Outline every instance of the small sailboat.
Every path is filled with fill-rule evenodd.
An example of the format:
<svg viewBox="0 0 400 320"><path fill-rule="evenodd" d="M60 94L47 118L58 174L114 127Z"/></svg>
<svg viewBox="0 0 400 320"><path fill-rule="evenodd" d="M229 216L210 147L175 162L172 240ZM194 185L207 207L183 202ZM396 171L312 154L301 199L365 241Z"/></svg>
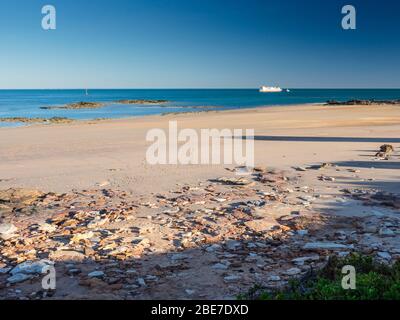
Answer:
<svg viewBox="0 0 400 320"><path fill-rule="evenodd" d="M88 90L89 89L85 89L85 95L88 96L89 95Z"/></svg>

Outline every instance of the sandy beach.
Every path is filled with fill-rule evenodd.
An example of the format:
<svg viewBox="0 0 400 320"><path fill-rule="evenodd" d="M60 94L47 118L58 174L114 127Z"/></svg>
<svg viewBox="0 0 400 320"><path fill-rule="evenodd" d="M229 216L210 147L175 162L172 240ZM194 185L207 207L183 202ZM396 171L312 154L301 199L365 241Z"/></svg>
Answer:
<svg viewBox="0 0 400 320"><path fill-rule="evenodd" d="M180 182L191 183L211 178L224 173L225 166L169 165L151 166L146 163L145 155L150 143L145 140L147 131L154 128L168 129L168 121L177 120L179 128L187 128L200 129L204 128L255 129L255 159L256 165L282 169L324 162L338 163L343 166L366 168L374 166L368 156L376 151L380 144L389 143L399 143L400 109L396 106L329 106L307 105L305 106L287 106L163 116L153 116L131 119L79 122L63 125L38 125L20 128L3 128L0 132L1 159L0 164L0 188L15 187L23 187L36 188L47 191L65 192L74 189L92 188L100 184L109 183L109 187L115 187L141 194L168 190ZM378 184L380 176L384 181L395 179L395 168L384 166L375 173Z"/></svg>
<svg viewBox="0 0 400 320"><path fill-rule="evenodd" d="M55 298L147 299L193 298L212 299L233 298L256 283L269 287L284 286L290 277L303 275L311 267L317 268L323 265L326 257L333 253L355 251L376 254L382 259L391 260L400 255L400 244L396 236L400 231L398 190L399 185L400 108L396 106L340 106L300 105L147 117L130 119L77 122L57 125L34 125L29 127L0 129L0 210L4 223L12 223L23 240L11 237L3 243L1 268L13 268L19 263L45 258L56 262L58 287L52 294ZM179 128L255 129L255 166L261 168L243 178L248 182L241 184L214 179L234 176L235 166L217 165L148 165L144 156L149 143L145 139L147 131L153 128L167 129L171 120L177 121ZM11 286L21 290L20 295L36 294L42 298L34 278L29 277L28 281L11 281ZM383 144L391 144L395 150L387 160L374 156ZM8 291L9 285L0 286L1 296L15 297L16 293ZM7 276L0 274L5 284Z"/></svg>

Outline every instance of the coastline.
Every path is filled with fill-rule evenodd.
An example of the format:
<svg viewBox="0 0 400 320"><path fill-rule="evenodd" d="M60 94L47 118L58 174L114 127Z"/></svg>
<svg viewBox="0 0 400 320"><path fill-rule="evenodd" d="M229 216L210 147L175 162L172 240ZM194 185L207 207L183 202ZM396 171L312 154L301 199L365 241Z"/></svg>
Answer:
<svg viewBox="0 0 400 320"><path fill-rule="evenodd" d="M394 108L399 107L396 105L350 105L343 104L333 105L329 105L323 102L312 103L292 104L280 104L238 108L231 108L220 110L211 110L209 109L218 107L208 106L201 107L197 106L188 108L193 108L198 110L183 112L169 112L152 115L129 116L117 118L83 119L61 118L62 121L48 121L48 123L43 123L45 119L39 118L32 118L36 121L29 122L29 121L22 125L0 127L0 129L13 129L17 128L45 126L46 127L54 125L60 126L66 124L71 125L104 123L116 123L141 119L148 119L157 120L158 118L162 118L176 116L188 116L192 115L197 116L202 114L217 113L227 114L232 113L245 113L258 112L267 109L273 109L276 111L289 111L294 107L298 112L301 107L315 107L326 108L326 110L343 110L347 108L347 110L356 110L360 109L371 110L367 108L371 108L393 107ZM13 122L5 121L5 123L11 123ZM185 108L187 107L176 107L179 108ZM371 124L375 124L375 122L371 122ZM55 120L59 120L56 117Z"/></svg>
<svg viewBox="0 0 400 320"><path fill-rule="evenodd" d="M399 186L400 108L396 106L329 106L301 105L181 114L53 125L38 125L15 128L4 128L0 137L0 209L3 226L1 237L7 236L1 250L5 259L0 264L0 268L13 268L25 261L30 262L45 258L55 262L57 273L57 290L51 294L54 299L234 299L259 284L268 289L286 288L289 279L306 277L310 269L319 270L325 266L327 258L333 255L342 256L355 252L376 256L378 260L388 262L399 258L400 208ZM146 161L146 133L153 128L167 129L170 121L177 121L178 127L199 130L203 128L255 129L255 169L236 185L235 165L149 165ZM0 273L0 279L29 298L39 284L34 277L13 277ZM376 153L383 144L393 145L394 151L388 160L377 157ZM2 297L12 297L13 293L5 285L0 291Z"/></svg>
<svg viewBox="0 0 400 320"><path fill-rule="evenodd" d="M373 148L379 141L378 137L382 136L382 145L385 141L384 136L396 138L396 129L400 121L400 108L393 106L332 106L298 105L296 106L277 106L273 107L202 112L193 114L161 115L130 118L83 121L77 121L67 124L47 125L39 124L14 128L1 128L5 134L0 137L0 146L2 150L2 160L0 164L0 178L16 178L14 185L29 186L51 191L56 190L62 191L93 186L106 180L112 179L116 185L143 192L150 191L156 186L171 186L178 176L205 178L219 172L223 172L224 166L157 166L153 172L152 167L145 164L145 152L149 144L145 140L147 131L154 128L167 129L169 121L178 121L178 128L191 128L198 130L205 128L255 129L256 136L290 136L294 137L311 136L320 136L367 137L374 133L378 141L370 144L365 138L364 148ZM308 149L312 148L312 143L305 141L292 141L255 141L256 162L270 166L288 165L301 165L311 161L331 161L341 153L332 151L337 148L350 148L354 145L349 141L345 143L332 141L328 144L315 140L316 148L322 148L326 153L316 157ZM115 167L123 167L115 177L106 171ZM260 151L266 148L273 148L273 153L268 157ZM150 185L142 187L138 181L142 181ZM303 150L303 156L297 155L299 150ZM345 158L350 156L352 152L347 151ZM157 170L164 173L158 178ZM0 187L7 187L5 183L0 183ZM61 181L60 175L67 180ZM193 177L191 172L197 172ZM333 149L327 147L332 144Z"/></svg>
<svg viewBox="0 0 400 320"><path fill-rule="evenodd" d="M57 117L49 118L31 118L27 117L0 118L0 123L8 123L10 124L15 123L16 127L35 126L43 124L47 126L57 124L57 125L67 123L69 124L74 123L88 123L108 121L130 120L145 117L160 117L180 115L193 115L202 113L217 112L227 112L237 110L251 110L267 108L282 107L305 106L313 105L322 107L323 103L319 103L289 104L266 105L253 107L233 108L227 108L215 106L174 106L174 108L185 109L183 108L194 109L193 111L173 112L167 112L154 115L127 116L119 118L106 118L84 119L61 118ZM45 107L44 109L69 109L66 107ZM18 121L19 118L23 121ZM0 124L0 129L3 128Z"/></svg>

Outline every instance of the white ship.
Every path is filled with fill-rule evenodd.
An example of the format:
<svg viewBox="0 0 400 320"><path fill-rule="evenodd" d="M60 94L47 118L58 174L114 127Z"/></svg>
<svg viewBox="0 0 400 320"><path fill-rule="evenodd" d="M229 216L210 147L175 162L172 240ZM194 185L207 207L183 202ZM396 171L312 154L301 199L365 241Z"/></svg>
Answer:
<svg viewBox="0 0 400 320"><path fill-rule="evenodd" d="M261 92L280 92L284 91L281 89L283 88L277 87L261 86L260 91Z"/></svg>

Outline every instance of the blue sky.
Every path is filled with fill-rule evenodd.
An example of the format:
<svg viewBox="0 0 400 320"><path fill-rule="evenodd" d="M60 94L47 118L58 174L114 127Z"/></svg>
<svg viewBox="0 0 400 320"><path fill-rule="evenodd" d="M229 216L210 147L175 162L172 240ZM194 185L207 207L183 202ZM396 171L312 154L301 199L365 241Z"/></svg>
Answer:
<svg viewBox="0 0 400 320"><path fill-rule="evenodd" d="M229 0L49 0L0 0L0 88L233 88L250 88L265 84L279 85L283 87L316 88L400 88L400 20L400 1L356 0L341 1L331 0L289 0L283 1ZM57 31L44 31L41 27L41 7L47 4L53 4L57 10ZM357 30L342 30L341 25L341 7L347 4L355 5L357 12Z"/></svg>

